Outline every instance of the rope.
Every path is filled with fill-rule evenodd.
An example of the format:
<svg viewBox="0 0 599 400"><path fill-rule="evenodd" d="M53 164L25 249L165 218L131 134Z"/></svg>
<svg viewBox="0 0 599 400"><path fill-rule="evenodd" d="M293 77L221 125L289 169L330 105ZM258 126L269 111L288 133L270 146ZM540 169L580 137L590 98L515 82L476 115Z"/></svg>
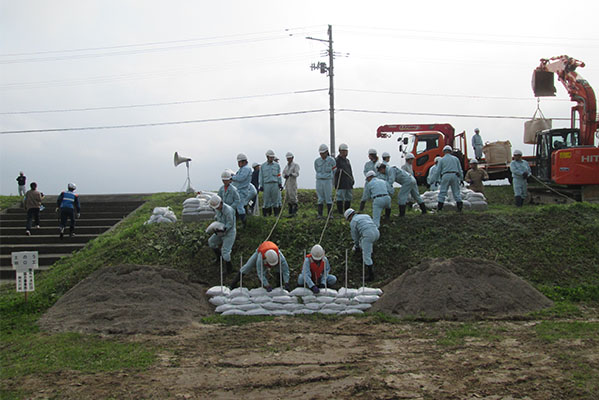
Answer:
<svg viewBox="0 0 599 400"><path fill-rule="evenodd" d="M564 198L571 201L575 201L575 199L563 194L552 188L543 182L535 176L533 175L529 175L531 176L539 183L551 191Z"/></svg>
<svg viewBox="0 0 599 400"><path fill-rule="evenodd" d="M267 237L264 241L268 241L269 240L277 225L279 221L283 211L283 206L285 203L287 195L287 185L288 181L286 179L284 189L285 189L285 193L283 198L282 201L280 210L275 222Z"/></svg>
<svg viewBox="0 0 599 400"><path fill-rule="evenodd" d="M328 213L327 218L325 222L325 225L320 236L321 237L318 242L319 246L323 238L325 232L328 226L328 223L331 217L333 210L333 206L332 204L331 208ZM339 175L339 179L338 179L336 188L335 189L335 195L333 199L333 204L337 203L336 202L339 187L341 179L341 175ZM352 176L344 170L339 170L349 176L353 181L353 176Z"/></svg>

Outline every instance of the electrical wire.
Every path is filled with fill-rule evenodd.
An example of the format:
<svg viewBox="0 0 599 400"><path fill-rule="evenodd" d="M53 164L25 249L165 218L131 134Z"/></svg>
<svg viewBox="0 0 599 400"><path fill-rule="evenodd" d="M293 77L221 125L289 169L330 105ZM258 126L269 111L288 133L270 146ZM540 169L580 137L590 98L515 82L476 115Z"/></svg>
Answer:
<svg viewBox="0 0 599 400"><path fill-rule="evenodd" d="M534 97L519 97L497 96L466 95L452 94L421 93L415 92L382 91L378 90L355 89L339 88L335 88L336 91L356 92L363 93L385 94L404 95L416 96L437 97L463 98L476 99L508 100L523 100L527 101L534 100ZM559 99L551 99L551 101L571 101L566 99Z"/></svg>
<svg viewBox="0 0 599 400"><path fill-rule="evenodd" d="M379 114L387 114L406 115L427 116L450 117L472 118L491 119L507 119L530 120L530 116L513 116L491 115L462 114L440 113L409 112L398 111L376 110L350 109L346 108L340 108L335 111L342 112L362 113ZM562 118L558 117L551 119L556 120L570 121L570 118Z"/></svg>

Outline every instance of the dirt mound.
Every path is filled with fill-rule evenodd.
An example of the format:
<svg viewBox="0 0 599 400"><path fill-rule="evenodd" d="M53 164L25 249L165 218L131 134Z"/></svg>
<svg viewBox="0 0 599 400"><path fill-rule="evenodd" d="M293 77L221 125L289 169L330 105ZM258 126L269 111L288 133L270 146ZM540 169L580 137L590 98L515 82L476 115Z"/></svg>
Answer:
<svg viewBox="0 0 599 400"><path fill-rule="evenodd" d="M172 269L139 265L124 265L100 269L79 283L57 301L40 320L41 328L47 331L132 334L139 333L171 334L195 320L213 313L212 309L205 296L205 288L189 281L185 273Z"/></svg>
<svg viewBox="0 0 599 400"><path fill-rule="evenodd" d="M409 316L448 319L467 319L490 316L512 316L524 314L551 306L552 302L522 279L495 263L490 261L458 257L451 259L430 259L409 270L383 288L383 296L371 307L373 312L379 311L403 317Z"/></svg>

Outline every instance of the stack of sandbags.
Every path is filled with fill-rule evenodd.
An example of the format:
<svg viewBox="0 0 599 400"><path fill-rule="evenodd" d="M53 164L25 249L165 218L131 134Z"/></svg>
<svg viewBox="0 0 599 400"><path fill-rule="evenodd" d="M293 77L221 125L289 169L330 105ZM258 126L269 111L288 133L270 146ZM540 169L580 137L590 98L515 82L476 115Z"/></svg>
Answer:
<svg viewBox="0 0 599 400"><path fill-rule="evenodd" d="M248 290L244 288L238 288L231 291L220 286L216 286L207 290L207 295L211 297L209 302L216 306L215 312L225 315L294 315L318 313L339 315L360 314L369 309L379 298L383 294L381 289L364 287L357 289L350 289L342 288L338 291L329 288L320 290L316 295L309 289L299 287L289 292L280 287L268 292L263 288Z"/></svg>
<svg viewBox="0 0 599 400"><path fill-rule="evenodd" d="M145 224L158 223L172 223L177 221L177 218L173 211L168 207L155 207L152 215L149 220L145 222Z"/></svg>
<svg viewBox="0 0 599 400"><path fill-rule="evenodd" d="M479 211L488 209L488 204L485 197L482 193L478 193L466 188L462 187L460 191L463 205L463 210L475 210ZM428 191L422 194L421 196L424 201L425 205L428 210L437 210L439 190L435 191ZM449 189L444 204L443 210L457 210L457 205L451 189ZM418 210L420 205L414 204L412 209Z"/></svg>
<svg viewBox="0 0 599 400"><path fill-rule="evenodd" d="M183 204L182 220L185 222L209 220L214 219L215 212L209 205L209 200L215 194L211 192L202 192L195 197L186 199Z"/></svg>
<svg viewBox="0 0 599 400"><path fill-rule="evenodd" d="M488 206L487 200L483 193L475 192L470 189L467 193L463 194L464 201L468 201L470 204L470 210L481 211L487 210Z"/></svg>

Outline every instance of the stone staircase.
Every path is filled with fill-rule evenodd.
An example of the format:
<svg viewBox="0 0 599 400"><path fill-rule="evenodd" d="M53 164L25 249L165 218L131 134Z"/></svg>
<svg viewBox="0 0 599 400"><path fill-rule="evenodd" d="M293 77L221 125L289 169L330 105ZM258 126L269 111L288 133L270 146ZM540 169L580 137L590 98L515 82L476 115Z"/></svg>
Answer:
<svg viewBox="0 0 599 400"><path fill-rule="evenodd" d="M21 251L38 251L40 272L49 269L57 260L83 248L87 242L94 239L114 226L120 221L143 204L146 194L126 194L124 195L83 195L79 196L81 207L81 216L76 222L75 237L69 237L67 226L63 240L59 238L58 223L58 215L55 211L57 196L46 196L43 203L46 207L40 214L40 229L32 228L30 237L25 234L26 214L24 209L16 205L0 212L0 281L14 280L15 275L11 261L11 253Z"/></svg>

